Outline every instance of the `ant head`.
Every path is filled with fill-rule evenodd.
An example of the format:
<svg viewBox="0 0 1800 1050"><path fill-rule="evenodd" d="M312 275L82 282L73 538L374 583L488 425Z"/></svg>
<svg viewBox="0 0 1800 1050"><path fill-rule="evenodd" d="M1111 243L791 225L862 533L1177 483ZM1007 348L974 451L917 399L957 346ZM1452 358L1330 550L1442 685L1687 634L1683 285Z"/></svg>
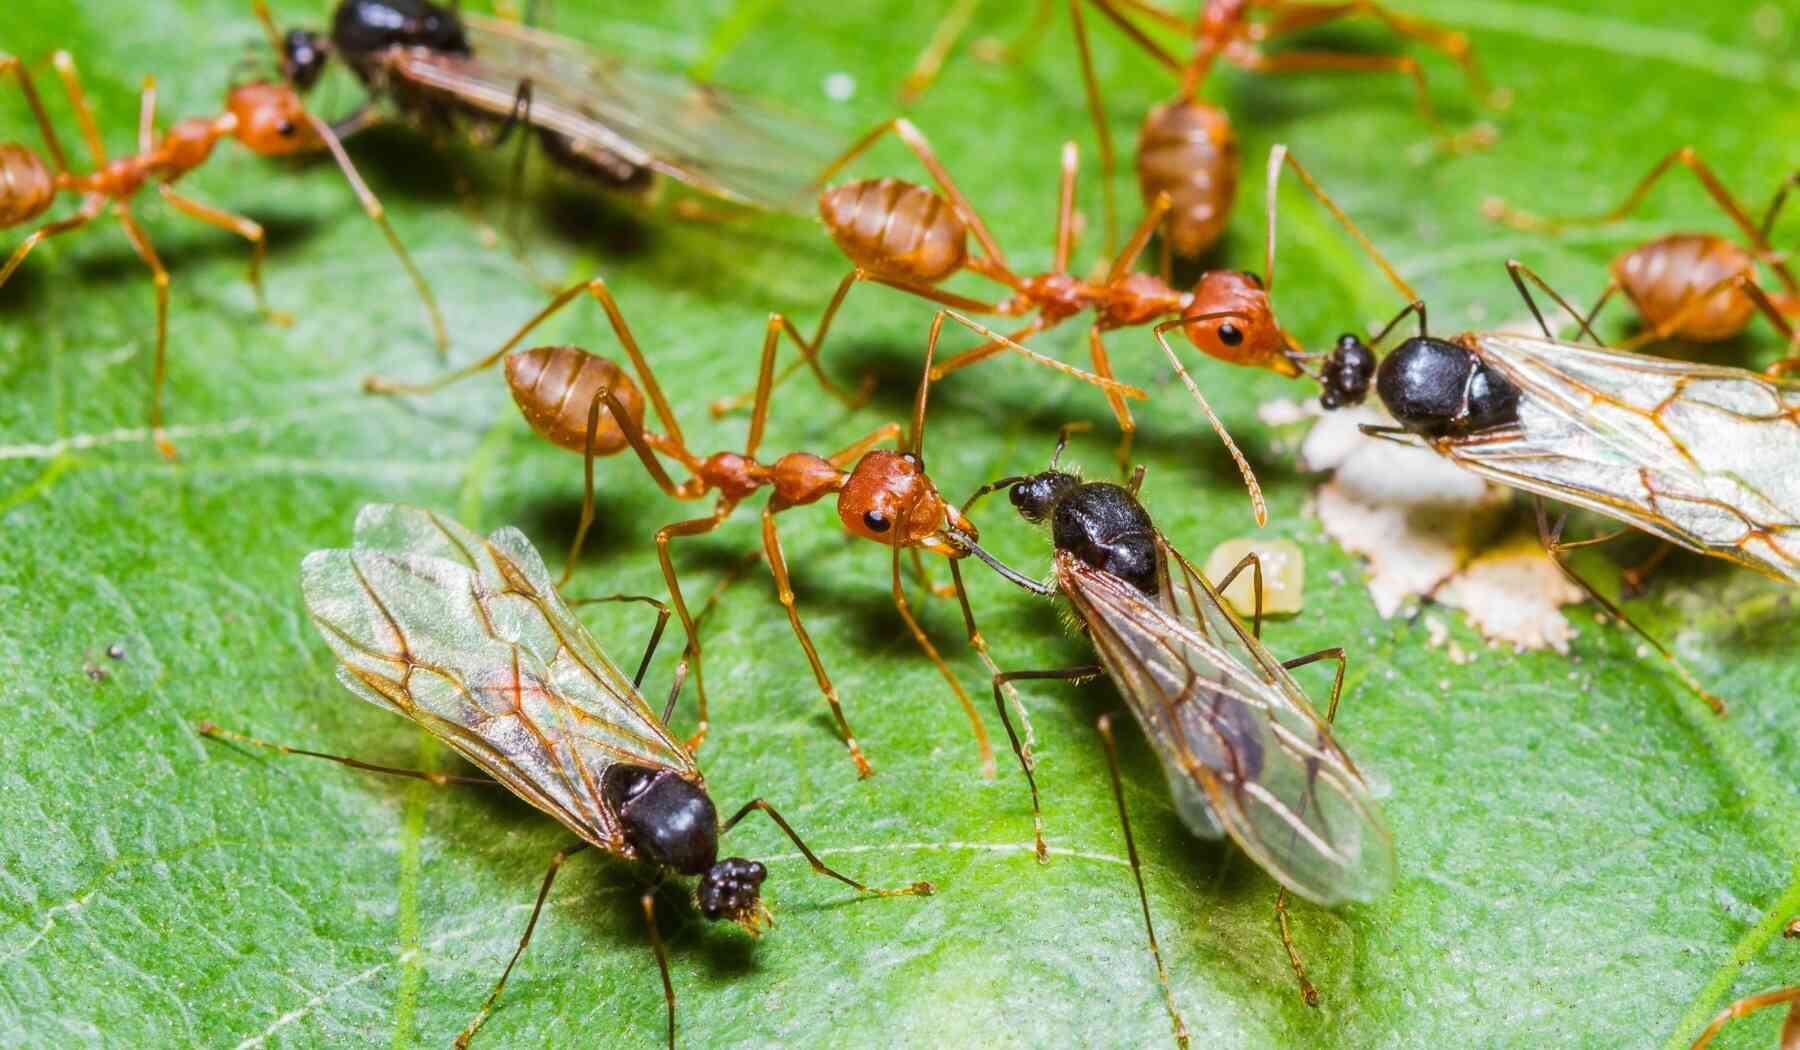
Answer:
<svg viewBox="0 0 1800 1050"><path fill-rule="evenodd" d="M246 147L261 156L270 157L313 151L324 148L324 142L306 111L297 92L286 84L257 81L233 87L227 97L226 110L234 119L232 134Z"/></svg>
<svg viewBox="0 0 1800 1050"><path fill-rule="evenodd" d="M1340 336L1334 349L1325 358L1321 367L1319 378L1323 388L1320 398L1321 407L1329 410L1362 403L1366 397L1376 369L1376 360L1370 348L1355 334L1347 333Z"/></svg>
<svg viewBox="0 0 1800 1050"><path fill-rule="evenodd" d="M713 865L702 877L697 888L697 903L703 915L710 920L732 920L755 937L769 920L769 913L760 898L760 886L768 873L762 863L741 858L726 858Z"/></svg>
<svg viewBox="0 0 1800 1050"><path fill-rule="evenodd" d="M1253 273L1236 271L1207 271L1196 284L1182 315L1182 330L1196 347L1208 355L1235 364L1280 368L1279 362L1286 362L1286 344L1275 318L1262 279Z"/></svg>
<svg viewBox="0 0 1800 1050"><path fill-rule="evenodd" d="M1409 339L1391 352L1380 362L1375 381L1377 393L1395 420L1408 431L1427 437L1467 434L1515 420L1520 392L1506 377L1493 369L1471 349L1458 343L1422 336Z"/></svg>
<svg viewBox="0 0 1800 1050"><path fill-rule="evenodd" d="M1079 485L1079 479L1075 474L1053 469L1023 478L1013 483L1008 489L1009 499L1022 518L1033 523L1041 523L1047 519L1058 502Z"/></svg>
<svg viewBox="0 0 1800 1050"><path fill-rule="evenodd" d="M306 30L294 29L283 35L281 45L283 72L297 89L303 92L313 87L321 77L329 60L331 49L331 40L323 34Z"/></svg>
<svg viewBox="0 0 1800 1050"><path fill-rule="evenodd" d="M897 547L917 546L954 557L967 552L943 533L946 524L963 529L967 522L945 502L926 473L921 457L913 453L877 449L863 456L845 482L836 506L841 520L850 532L886 545Z"/></svg>

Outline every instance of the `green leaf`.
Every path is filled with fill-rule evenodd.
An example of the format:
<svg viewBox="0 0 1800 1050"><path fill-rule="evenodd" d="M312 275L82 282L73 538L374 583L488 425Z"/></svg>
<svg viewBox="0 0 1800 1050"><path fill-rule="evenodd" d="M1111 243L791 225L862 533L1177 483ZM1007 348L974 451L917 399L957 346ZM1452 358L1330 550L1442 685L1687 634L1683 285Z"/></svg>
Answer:
<svg viewBox="0 0 1800 1050"><path fill-rule="evenodd" d="M138 211L173 273L169 414L183 458L166 464L143 439L153 288L114 222L38 250L0 294L0 807L0 1027L13 1045L443 1045L468 1021L516 944L546 863L570 834L508 795L388 779L198 739L196 721L390 765L456 769L444 747L344 692L298 602L297 565L308 550L346 544L356 508L377 499L423 503L483 530L518 523L558 565L580 504L580 463L529 433L495 375L399 404L360 394L365 374L425 377L440 367L405 278L329 163L266 163L227 143L182 188L269 227L268 290L293 327L263 322L242 276L246 246L143 195ZM1277 534L1309 554L1306 610L1265 633L1277 654L1350 648L1342 740L1385 783L1402 876L1388 898L1335 912L1295 905L1295 935L1324 1003L1301 1004L1273 921L1274 884L1233 848L1186 835L1143 741L1126 733L1123 772L1158 934L1197 1047L1682 1046L1726 1000L1800 978L1800 946L1775 935L1800 906L1800 712L1789 592L1716 562L1678 557L1632 605L1732 706L1718 722L1630 637L1588 619L1570 657L1489 650L1457 623L1466 666L1429 645L1419 616L1379 621L1348 559L1303 511L1314 480L1292 468L1293 434L1258 422L1256 405L1302 388L1196 357L1195 374L1259 469ZM886 556L813 507L780 518L800 609L878 775L858 783L761 566L727 594L705 625L715 729L699 756L722 808L767 796L830 862L879 885L931 879L935 898L862 901L809 869L771 825L753 820L728 837L730 850L768 860L777 927L758 943L703 923L671 888L659 897L685 1046L1157 1046L1171 1043L1093 722L1121 703L1108 685L1029 684L1052 861L1032 861L1027 795L1002 745L997 779L982 779L965 719L892 610ZM1434 96L1454 126L1492 119L1499 143L1472 156L1436 155L1402 77L1216 75L1206 91L1239 122L1247 171L1221 264L1261 266L1262 159L1286 141L1430 300L1441 328L1522 318L1500 264L1523 257L1585 303L1622 246L1673 229L1727 230L1692 181L1678 174L1626 225L1555 240L1499 229L1479 214L1490 194L1547 214L1610 207L1660 154L1691 143L1752 203L1800 163L1793 18L1773 5L1410 0L1405 7L1466 28L1510 109L1483 112L1449 63L1424 57ZM710 419L708 402L752 385L765 312L782 309L810 328L844 265L815 223L775 217L695 224L539 175L518 202L528 258L555 283L606 275L699 450L740 446L743 418ZM653 5L554 5L555 29L675 68L704 60L717 78L858 129L892 114L895 90L945 4L690 1ZM1049 264L1059 141L1083 144L1083 211L1097 232L1099 183L1065 11L1023 65L991 66L962 49L913 114L1022 270ZM482 1037L490 1045L658 1046L664 1009L639 907L639 871L589 852L564 867L533 941ZM460 361L488 352L540 305L544 295L506 245L509 158L385 129L350 148L445 304ZM236 62L264 46L246 5L230 0L11 0L3 46L36 62L60 46L76 54L110 148L133 143L140 81L156 74L164 117L214 113ZM1023 362L1001 359L935 391L926 452L946 493L1043 464L1059 423L1092 422L1071 455L1107 473L1114 429L1102 398ZM1191 557L1253 528L1236 472L1140 328L1109 341L1123 377L1153 388L1138 441L1152 513ZM836 377L881 376L876 401L846 413L797 379L772 410L766 451L831 450L908 411L930 309L891 290L863 287L847 303L826 356ZM1311 348L1401 305L1314 203L1284 189L1275 301L1285 324ZM575 589L659 593L653 530L706 508L675 505L624 456L598 465L601 517ZM972 569L976 609L1003 667L1061 668L1090 658L1051 607ZM1110 29L1096 25L1096 57L1121 142L1172 81ZM675 545L687 594L702 597L759 542L754 503L713 536ZM951 602L929 600L922 615L992 728L986 685ZM998 555L1038 572L1048 543L995 504L978 518ZM588 619L620 661L635 660L650 626L640 606L601 606ZM549 323L541 338L615 353L599 313L585 302ZM1779 349L1763 322L1710 355L1760 365ZM1385 33L1368 25L1319 32L1311 42L1388 53ZM971 33L1011 36L1029 17L998 3L978 12ZM890 143L855 170L918 179L917 163ZM38 142L15 90L0 98L5 138ZM1772 1046L1774 1017L1739 1024L1718 1046ZM81 153L60 88L38 77L67 143ZM1073 324L1035 345L1085 364ZM318 108L345 113L359 94L340 74ZM284 21L325 21L318 1L281 4ZM660 695L677 655L665 645L647 687ZM824 83L842 72L855 94L832 103ZM1594 557L1603 575L1647 546ZM1322 698L1329 671L1302 673Z"/></svg>

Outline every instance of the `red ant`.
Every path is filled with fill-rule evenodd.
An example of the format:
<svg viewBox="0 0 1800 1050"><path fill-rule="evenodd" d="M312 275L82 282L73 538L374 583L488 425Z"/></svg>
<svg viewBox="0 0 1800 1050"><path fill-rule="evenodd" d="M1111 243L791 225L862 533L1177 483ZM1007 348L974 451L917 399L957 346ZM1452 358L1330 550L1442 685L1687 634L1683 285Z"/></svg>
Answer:
<svg viewBox="0 0 1800 1050"><path fill-rule="evenodd" d="M1266 522L1266 507L1252 471L1164 335L1176 326L1204 353L1232 364L1264 368L1289 377L1318 374L1308 368L1324 356L1305 351L1278 323L1269 296L1274 274L1275 185L1283 160L1317 193L1312 177L1279 147L1270 153L1264 274L1225 270L1204 272L1190 291L1178 291L1159 276L1130 269L1171 205L1162 195L1100 280L1092 281L1070 273L1076 150L1072 143L1064 144L1053 270L1026 277L1012 271L996 241L935 155L922 133L906 118L896 118L870 131L820 178L823 182L891 130L916 154L942 192L893 178L855 181L824 190L819 208L832 237L854 264L828 304L810 346L815 355L850 289L862 280L883 284L957 310L1032 318L1006 339L1018 343L1091 309L1095 315L1087 336L1095 373L1111 381L1114 372L1102 337L1108 331L1154 323L1153 332L1177 373L1227 447L1249 487L1257 522ZM1010 297L991 303L943 291L937 285L965 269L1011 289ZM996 339L933 367L932 382L1002 351L1008 344ZM1122 434L1116 454L1122 469L1128 460L1136 426L1122 397L1109 389L1108 399ZM714 403L715 414L732 409L742 398ZM966 241L972 234L983 253L970 255Z"/></svg>
<svg viewBox="0 0 1800 1050"><path fill-rule="evenodd" d="M57 50L51 62L62 81L95 168L87 174L74 173L23 61L0 54L0 75L15 74L47 147L49 160L21 143L0 143L0 227L20 225L43 215L61 194L79 196L81 203L74 215L40 226L21 243L0 270L2 286L35 247L47 239L82 229L110 205L133 248L152 272L156 291L156 337L149 418L153 439L161 454L172 459L176 453L163 428L162 396L166 373L169 274L130 209L130 201L152 181L165 201L182 214L241 236L252 243L249 277L259 309L280 324L288 319L268 307L261 276L266 240L264 228L251 220L185 197L172 184L208 160L217 142L230 136L261 157L275 157L329 148L371 217L378 223L413 280L429 310L440 348L447 350L448 338L428 288L385 218L380 205L357 174L330 128L307 112L291 86L257 81L233 87L219 116L179 120L163 135L156 129L156 82L147 76L142 86L137 153L109 160L71 54Z"/></svg>
<svg viewBox="0 0 1800 1050"><path fill-rule="evenodd" d="M688 634L699 708L699 726L690 747L697 747L710 725L698 635L669 552L673 539L713 532L747 497L766 487L773 493L763 512L762 539L779 597L861 777L872 771L847 721L835 689L800 618L774 518L783 511L836 496L839 517L850 532L893 549L893 599L914 638L952 688L974 727L985 775L993 776L993 752L971 700L913 615L900 583L900 550L911 550L922 575L921 548L956 560L969 552L964 542L977 536L973 526L941 496L925 472L921 454L925 409L936 346L946 317L1003 346L1122 396L1143 397L1142 392L1042 357L951 311L940 311L933 322L907 446L897 452L876 447L900 434L899 424L888 423L829 456L794 451L770 463L757 458L773 390L775 356L785 332L817 370L810 348L784 316L772 313L767 323L754 406L744 450L701 457L690 450L664 392L603 278L560 292L492 355L434 381L403 385L371 376L365 388L383 394L427 393L504 360L508 385L527 422L548 441L584 454L584 507L561 582L568 581L594 517L593 460L631 447L657 485L675 499L694 500L718 494L712 514L667 525L655 533L659 559L676 610ZM585 290L600 304L643 387L610 361L573 346L545 346L513 352L535 328ZM997 674L965 602L964 611L972 646ZM659 454L678 462L692 477L677 484L657 458ZM643 422L646 394L664 432L646 431ZM819 375L828 392L849 404L857 400L832 387Z"/></svg>
<svg viewBox="0 0 1800 1050"><path fill-rule="evenodd" d="M1189 258L1202 254L1219 239L1230 214L1238 179L1238 139L1224 110L1197 100L1198 90L1219 60L1255 74L1331 71L1404 74L1414 82L1420 115L1446 148L1454 152L1489 144L1493 131L1482 126L1460 136L1450 133L1436 113L1421 66L1411 56L1376 56L1324 51L1289 51L1271 55L1263 49L1269 42L1358 14L1378 20L1396 34L1439 51L1462 68L1476 94L1496 101L1463 34L1423 19L1397 13L1369 0L1334 3L1298 3L1287 0L1208 0L1192 19L1141 0L1088 0L1151 58L1182 78L1178 96L1149 110L1139 132L1135 163L1140 190L1146 207L1166 193L1172 204L1162 230L1165 274L1171 255ZM1112 179L1117 165L1079 1L1070 2L1086 94L1099 145L1109 246L1117 231ZM1126 8L1194 40L1194 52L1185 63L1158 44L1126 15ZM1252 14L1259 11L1268 17L1254 21Z"/></svg>
<svg viewBox="0 0 1800 1050"><path fill-rule="evenodd" d="M1785 177L1758 224L1691 147L1682 147L1665 156L1644 176L1622 204L1599 217L1549 220L1513 210L1497 197L1486 202L1483 209L1490 217L1519 229L1558 232L1572 226L1613 224L1635 211L1657 180L1680 164L1692 172L1722 212L1738 227L1750 244L1748 249L1718 234L1678 232L1641 244L1616 257L1610 264L1611 279L1591 309L1579 320L1586 330L1615 293L1623 292L1645 324L1644 331L1617 345L1626 350L1673 337L1707 343L1741 335L1758 310L1791 342L1800 338L1788 318L1800 318L1800 282L1769 242L1769 234L1791 188L1800 181L1800 171ZM1767 293L1757 281L1757 262L1767 263L1783 287L1779 293Z"/></svg>
<svg viewBox="0 0 1800 1050"><path fill-rule="evenodd" d="M1194 16L1185 16L1145 0L1087 0L1141 50L1181 79L1179 95L1150 109L1139 130L1135 168L1146 208L1165 192L1172 202L1163 227L1164 274L1171 268L1170 256L1198 257L1218 241L1230 214L1239 178L1238 139L1229 117L1221 108L1198 101L1198 91L1218 61L1259 74L1328 71L1402 74L1413 81L1422 118L1449 150L1458 151L1491 143L1493 130L1484 126L1457 136L1446 129L1433 106L1422 69L1410 56L1373 56L1330 51L1266 52L1266 44L1345 18L1366 15L1396 33L1440 52L1462 68L1474 90L1498 108L1506 103L1503 94L1491 92L1464 34L1368 0L1326 3L1285 0L1206 0ZM1080 0L1068 0L1086 96L1100 151L1108 251L1117 242L1117 211L1113 188L1116 155L1095 71ZM907 81L901 97L908 102L927 88L971 13L960 3L944 20ZM1185 62L1155 40L1131 14L1193 41L1194 51ZM1050 0L1041 0L1030 29L1004 53L1016 57L1042 30L1050 17Z"/></svg>

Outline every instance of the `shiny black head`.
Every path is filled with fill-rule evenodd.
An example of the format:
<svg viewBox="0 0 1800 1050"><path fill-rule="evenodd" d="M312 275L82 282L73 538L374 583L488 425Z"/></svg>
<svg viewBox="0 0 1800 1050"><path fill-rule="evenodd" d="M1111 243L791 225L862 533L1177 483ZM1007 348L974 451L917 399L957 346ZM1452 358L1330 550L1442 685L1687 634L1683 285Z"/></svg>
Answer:
<svg viewBox="0 0 1800 1050"><path fill-rule="evenodd" d="M768 874L763 864L742 858L726 858L711 867L702 878L697 888L697 901L702 914L709 920L731 920L752 927L761 913L760 886Z"/></svg>
<svg viewBox="0 0 1800 1050"><path fill-rule="evenodd" d="M1373 353L1357 335L1347 333L1340 336L1334 349L1324 360L1319 377L1323 388L1320 398L1321 407L1330 410L1362 403L1366 397L1376 369L1376 360Z"/></svg>
<svg viewBox="0 0 1800 1050"><path fill-rule="evenodd" d="M1401 344L1383 359L1376 373L1376 392L1397 422L1408 431L1427 437L1459 436L1516 421L1519 389L1467 347L1430 337L1415 337Z"/></svg>
<svg viewBox="0 0 1800 1050"><path fill-rule="evenodd" d="M671 771L624 764L607 768L602 781L602 797L620 820L627 841L643 859L685 875L704 875L714 867L718 845L718 817L714 805L701 787Z"/></svg>
<svg viewBox="0 0 1800 1050"><path fill-rule="evenodd" d="M282 55L284 72L298 90L305 91L314 86L322 75L329 60L331 44L321 33L296 29L285 33L282 43Z"/></svg>
<svg viewBox="0 0 1800 1050"><path fill-rule="evenodd" d="M1029 522L1039 523L1045 520L1064 497L1079 486L1079 480L1075 475L1052 469L1014 482L1009 489L1009 498L1022 517Z"/></svg>
<svg viewBox="0 0 1800 1050"><path fill-rule="evenodd" d="M470 53L463 26L455 12L425 0L341 0L334 18L332 39L338 49L354 60L393 47L417 47L441 53L466 55Z"/></svg>

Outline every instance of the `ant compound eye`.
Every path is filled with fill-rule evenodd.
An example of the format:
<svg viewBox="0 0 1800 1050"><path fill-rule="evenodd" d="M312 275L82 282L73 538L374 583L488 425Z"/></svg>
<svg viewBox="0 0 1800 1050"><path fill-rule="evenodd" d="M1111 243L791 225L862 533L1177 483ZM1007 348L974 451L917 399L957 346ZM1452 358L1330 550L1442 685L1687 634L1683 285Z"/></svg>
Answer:
<svg viewBox="0 0 1800 1050"><path fill-rule="evenodd" d="M891 522L887 516L877 511L866 511L863 517L863 523L868 530L878 534L887 532L891 526Z"/></svg>
<svg viewBox="0 0 1800 1050"><path fill-rule="evenodd" d="M292 136L296 130L295 124L291 121L284 119L278 124L276 129L279 135L286 137Z"/></svg>
<svg viewBox="0 0 1800 1050"><path fill-rule="evenodd" d="M1217 332L1218 337L1224 345L1234 347L1240 345L1243 341L1243 333L1236 325L1226 322L1219 325Z"/></svg>

